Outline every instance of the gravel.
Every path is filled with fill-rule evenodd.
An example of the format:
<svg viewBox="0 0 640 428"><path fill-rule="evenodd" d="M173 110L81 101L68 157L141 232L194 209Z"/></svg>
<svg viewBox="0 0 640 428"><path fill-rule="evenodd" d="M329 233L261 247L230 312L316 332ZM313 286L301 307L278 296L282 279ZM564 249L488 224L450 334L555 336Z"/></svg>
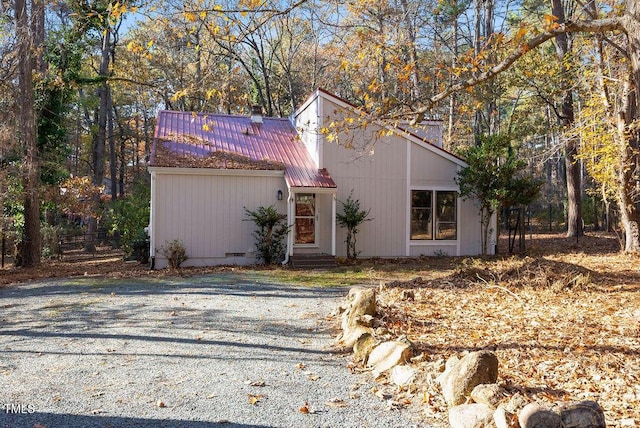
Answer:
<svg viewBox="0 0 640 428"><path fill-rule="evenodd" d="M368 373L354 375L347 369L348 356L337 354L331 347L337 322L330 315L348 292L343 288L302 288L268 283L258 274L225 273L200 277L184 278L110 280L87 278L33 283L0 289L0 426L5 427L352 427L417 427L416 415L407 410L395 410L370 391L377 386Z"/></svg>

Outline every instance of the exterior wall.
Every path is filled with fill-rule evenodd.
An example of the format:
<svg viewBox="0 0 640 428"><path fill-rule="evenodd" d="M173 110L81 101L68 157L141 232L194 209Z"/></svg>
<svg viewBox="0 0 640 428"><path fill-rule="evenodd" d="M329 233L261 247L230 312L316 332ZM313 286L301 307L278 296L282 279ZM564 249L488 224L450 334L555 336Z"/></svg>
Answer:
<svg viewBox="0 0 640 428"><path fill-rule="evenodd" d="M227 171L200 169L151 168L152 178L151 248L155 255L155 268L163 268L167 266L167 260L159 250L165 243L179 238L184 244L189 258L183 266L199 266L225 264L249 264L255 262L255 241L252 235L255 227L253 222L247 221L244 207L254 211L257 207L274 205L280 213L286 213L286 200L277 201L277 193L279 189L286 195L286 185L281 171Z"/></svg>
<svg viewBox="0 0 640 428"><path fill-rule="evenodd" d="M381 137L377 136L380 126L371 125L363 131L351 130L348 135L343 134L339 136L339 143L324 143L321 161L327 168L338 187L337 200L345 202L353 188L353 198L360 201L361 209L370 210L370 216L373 220L364 222L358 229L356 249L362 257L406 256L406 208L408 199L406 162L407 158L407 140L397 135ZM346 231L338 227L336 231L336 252L338 256L346 256ZM340 107L325 99L323 112L340 112ZM342 205L338 201L337 211L342 212ZM345 144L353 145L353 149L344 148Z"/></svg>
<svg viewBox="0 0 640 428"><path fill-rule="evenodd" d="M338 143L328 142L321 135L320 165L327 168L338 187L337 200L345 201L353 188L353 198L360 201L361 209L370 210L370 218L374 219L361 224L357 237L357 249L362 257L390 257L448 255L476 255L481 253L481 245L478 209L473 201L457 200L457 239L450 241L431 240L427 241L410 241L410 190L418 189L458 191L455 179L462 162L453 156L422 142L413 140L402 135L379 132L382 128L372 123L364 130L352 130L338 135ZM318 99L320 107L315 109L307 108L297 118L296 125L303 130L302 134L312 134L313 130L306 130L306 124L313 124L317 130L334 120L339 121L349 114L350 110L320 95ZM329 236L331 230L330 217L330 205L320 206L320 233ZM346 231L338 227L336 231L336 255L346 256ZM338 202L337 211L342 212L342 205ZM318 114L317 120L313 119L312 114Z"/></svg>
<svg viewBox="0 0 640 428"><path fill-rule="evenodd" d="M320 150L321 136L318 130L320 129L319 120L322 116L319 103L310 100L304 105L303 105L296 116L294 125L298 131L300 138L303 143L318 167L318 168L322 168L320 161Z"/></svg>

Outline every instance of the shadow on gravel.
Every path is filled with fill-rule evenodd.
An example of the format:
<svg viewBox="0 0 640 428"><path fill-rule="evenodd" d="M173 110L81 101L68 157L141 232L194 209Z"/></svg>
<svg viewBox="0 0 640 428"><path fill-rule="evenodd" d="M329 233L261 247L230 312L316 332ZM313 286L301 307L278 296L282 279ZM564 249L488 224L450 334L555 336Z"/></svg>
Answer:
<svg viewBox="0 0 640 428"><path fill-rule="evenodd" d="M166 342L182 344L188 344L231 347L254 349L259 348L263 350L316 354L331 354L332 352L328 350L320 350L308 349L297 347L287 347L259 344L244 343L213 340L202 340L177 337L149 336L122 334L90 333L80 333L76 332L72 333L28 330L24 329L18 330L0 330L0 336L19 336L31 338L64 338L85 339L89 338L94 339L107 339L130 340L156 342ZM215 358L215 356L207 355L206 358ZM114 355L113 351L108 354Z"/></svg>
<svg viewBox="0 0 640 428"><path fill-rule="evenodd" d="M54 427L77 428L104 427L115 428L119 427L128 428L246 428L252 427L259 428L268 428L268 425L253 425L239 424L228 421L210 422L181 420L120 417L98 416L43 413L18 413L14 414L0 413L0 426L4 428L41 427Z"/></svg>
<svg viewBox="0 0 640 428"><path fill-rule="evenodd" d="M20 285L1 289L0 293L10 296L20 295L26 297L35 295L40 296L49 296L72 295L80 293L98 294L113 293L124 296L129 295L168 295L187 292L192 295L227 296L252 296L284 298L300 298L339 297L346 294L346 290L342 287L304 287L286 284L280 284L268 283L267 276L223 273L203 276L180 278L148 279L139 278L134 280L128 279L117 280L100 278L80 278L57 280Z"/></svg>

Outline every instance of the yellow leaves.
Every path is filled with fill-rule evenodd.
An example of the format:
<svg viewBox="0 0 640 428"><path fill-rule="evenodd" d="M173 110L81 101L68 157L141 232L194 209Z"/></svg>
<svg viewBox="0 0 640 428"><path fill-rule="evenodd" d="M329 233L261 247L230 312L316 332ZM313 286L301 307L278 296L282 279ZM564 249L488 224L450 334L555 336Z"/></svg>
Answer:
<svg viewBox="0 0 640 428"><path fill-rule="evenodd" d="M248 400L251 405L255 405L259 402L264 398L264 395L260 394L255 395L253 394L247 394L248 396Z"/></svg>
<svg viewBox="0 0 640 428"><path fill-rule="evenodd" d="M545 30L550 31L559 27L558 22L557 24L558 19L555 15L545 14L544 16L544 20Z"/></svg>
<svg viewBox="0 0 640 428"><path fill-rule="evenodd" d="M515 35L513 39L513 43L518 44L522 43L524 39L528 32L527 28L523 25L518 30Z"/></svg>
<svg viewBox="0 0 640 428"><path fill-rule="evenodd" d="M127 51L134 53L139 53L143 52L144 48L143 47L138 41L134 40L133 40L128 43L127 43L126 47Z"/></svg>
<svg viewBox="0 0 640 428"><path fill-rule="evenodd" d="M180 90L173 94L172 98L171 96L172 101L178 101L178 100L187 96L189 92L188 89L183 89L185 90Z"/></svg>
<svg viewBox="0 0 640 428"><path fill-rule="evenodd" d="M187 11L183 13L184 18L188 21L193 23L197 21L198 19L198 18L196 14L192 12Z"/></svg>

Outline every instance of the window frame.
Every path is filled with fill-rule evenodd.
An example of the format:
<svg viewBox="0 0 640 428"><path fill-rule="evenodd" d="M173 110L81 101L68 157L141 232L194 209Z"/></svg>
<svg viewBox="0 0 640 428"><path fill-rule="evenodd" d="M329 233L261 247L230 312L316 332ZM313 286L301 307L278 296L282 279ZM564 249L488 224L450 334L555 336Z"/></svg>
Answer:
<svg viewBox="0 0 640 428"><path fill-rule="evenodd" d="M415 243L458 242L459 218L459 197L456 189L446 188L411 188L409 192L409 214L408 218L409 222L408 233L410 242ZM429 238L414 238L419 235L418 231L414 230L414 210L430 209L430 231ZM438 203L443 200L438 197L446 194L451 194L455 195L453 199L454 200L452 217L454 221L441 219L441 217L438 213L439 208ZM414 192L430 192L431 204L431 208L421 207L414 207ZM453 225L453 237L449 234L444 234L440 231L439 225Z"/></svg>

